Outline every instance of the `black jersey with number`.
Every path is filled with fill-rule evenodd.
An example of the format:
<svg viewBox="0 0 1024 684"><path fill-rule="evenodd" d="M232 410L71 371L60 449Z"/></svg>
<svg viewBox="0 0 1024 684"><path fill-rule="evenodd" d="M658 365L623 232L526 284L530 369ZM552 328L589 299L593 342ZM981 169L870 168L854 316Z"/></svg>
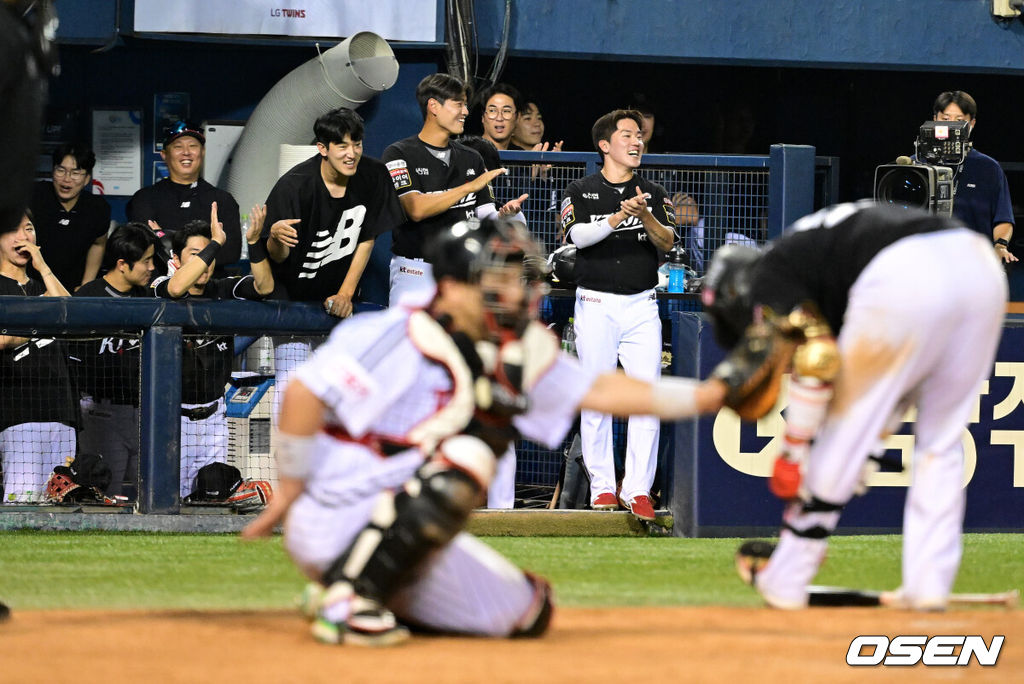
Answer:
<svg viewBox="0 0 1024 684"><path fill-rule="evenodd" d="M99 400L107 400L114 404L138 406L140 391L141 349L141 331L134 337L123 337L111 336L98 339L81 340L71 344L69 352L79 392ZM152 289L133 285L127 293L116 289L102 278L98 278L80 287L73 297L97 297L112 298L153 297Z"/></svg>
<svg viewBox="0 0 1024 684"><path fill-rule="evenodd" d="M782 237L773 242L755 267L752 289L756 303L770 306L775 312L787 312L807 301L815 302L835 334L839 333L848 303L849 291L862 272L878 253L890 245L910 236L966 226L960 221L917 210L903 210L862 202L843 204L819 211L795 222ZM956 259L955 255L950 255L951 263Z"/></svg>
<svg viewBox="0 0 1024 684"><path fill-rule="evenodd" d="M427 193L440 193L472 181L485 172L484 161L477 152L453 140L444 149L432 146L414 136L391 144L384 152L383 159L399 197L411 192ZM474 216L477 208L495 202L490 189L486 187L481 191L467 195L445 211L417 222L408 220L393 231L393 254L410 258L424 258L424 245L432 241L441 230L461 220Z"/></svg>
<svg viewBox="0 0 1024 684"><path fill-rule="evenodd" d="M575 271L577 285L588 289L619 294L633 294L654 288L657 284L658 250L650 241L641 220L636 217L628 217L606 237L593 245L577 249ZM571 229L577 224L596 223L619 211L621 202L635 196L637 187L650 196L647 200L648 208L659 223L674 231L674 218L672 204L664 188L636 174L624 183L610 183L600 172L572 182L567 188L561 206L561 224L568 241L572 241Z"/></svg>
<svg viewBox="0 0 1024 684"><path fill-rule="evenodd" d="M0 349L0 430L16 425L33 422L58 422L73 426L77 425L79 415L68 372L64 343L52 338L31 338L28 342ZM23 284L0 274L0 296L40 296L45 294L46 287L39 281L32 279Z"/></svg>
<svg viewBox="0 0 1024 684"><path fill-rule="evenodd" d="M321 158L320 154L295 166L277 181L268 198L264 234L265 239L274 223L280 220L297 218L301 221L294 226L298 234L298 243L282 263L271 262L276 282L282 286L292 301L321 302L339 290L349 270L353 255L359 243L369 241L404 222L405 217L383 163L368 157L362 157L353 176L349 177L345 195L339 199L331 196L321 175Z"/></svg>
<svg viewBox="0 0 1024 684"><path fill-rule="evenodd" d="M234 352L234 336L208 335L186 335L183 342L181 403L186 404L208 404L222 397L231 375ZM256 291L253 277L249 275L209 280L202 295L184 295L191 300L224 300L239 299L262 300L263 296ZM153 288L158 297L171 298L168 289L169 277L162 277L153 282Z"/></svg>

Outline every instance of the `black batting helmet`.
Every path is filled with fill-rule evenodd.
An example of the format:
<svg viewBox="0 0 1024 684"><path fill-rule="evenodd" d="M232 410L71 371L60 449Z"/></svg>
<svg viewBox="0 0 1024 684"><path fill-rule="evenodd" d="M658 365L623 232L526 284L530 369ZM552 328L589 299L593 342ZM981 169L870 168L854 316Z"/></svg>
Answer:
<svg viewBox="0 0 1024 684"><path fill-rule="evenodd" d="M761 251L744 245L727 244L716 251L703 281L702 298L704 310L712 319L716 341L725 348L730 349L736 344L747 327L752 321L753 312L752 291L753 266L761 256Z"/></svg>
<svg viewBox="0 0 1024 684"><path fill-rule="evenodd" d="M577 248L572 244L566 244L556 250L550 254L547 260L547 264L552 276L552 281L564 287L571 287L575 285L575 268Z"/></svg>

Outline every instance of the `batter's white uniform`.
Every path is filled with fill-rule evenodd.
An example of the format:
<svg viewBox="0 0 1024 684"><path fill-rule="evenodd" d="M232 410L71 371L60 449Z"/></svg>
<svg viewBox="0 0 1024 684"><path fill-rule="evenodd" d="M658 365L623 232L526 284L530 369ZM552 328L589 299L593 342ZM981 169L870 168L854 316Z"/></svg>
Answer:
<svg viewBox="0 0 1024 684"><path fill-rule="evenodd" d="M454 388L447 367L428 359L409 336L411 310L396 307L383 312L362 314L341 324L295 376L327 405L327 426L317 437L305 490L290 509L285 525L285 547L297 564L316 579L346 550L367 523L379 492L401 487L424 462L424 452L408 443L410 431L445 407ZM467 533L459 533L449 545L431 557L418 580L401 590L388 605L400 619L447 631L507 637L528 612L535 597L534 588L521 570ZM560 356L530 390L531 409L514 420L523 436L555 448L573 422L576 407L594 380L570 358Z"/></svg>
<svg viewBox="0 0 1024 684"><path fill-rule="evenodd" d="M909 404L917 408L912 474L904 512L902 581L904 595L914 607L941 607L953 586L961 556L960 536L965 504L962 439L982 382L989 377L1004 318L1008 285L990 241L974 232L933 216L862 210L850 216L857 205L842 205L804 221L805 235L784 236L759 264L757 273L783 271L789 262L808 284L821 275L818 303L827 316L838 314L834 304L846 302L837 337L842 363L826 418L812 446L804 479L809 494L824 502L845 505L862 481L864 464L893 417L899 420ZM769 602L787 608L805 604L806 590L824 557L827 540L804 532L818 528L831 532L838 522L840 511L806 511L798 504L787 507L780 543L755 583ZM787 278L773 276L760 280L755 275L754 286L770 289ZM846 297L842 283L845 273L856 275ZM859 264L857 250L865 250L866 264Z"/></svg>

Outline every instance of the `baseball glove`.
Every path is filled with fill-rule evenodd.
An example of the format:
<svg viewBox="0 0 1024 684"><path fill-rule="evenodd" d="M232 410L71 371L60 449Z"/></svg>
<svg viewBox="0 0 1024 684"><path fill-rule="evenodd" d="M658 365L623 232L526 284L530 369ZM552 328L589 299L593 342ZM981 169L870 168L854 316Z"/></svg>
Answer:
<svg viewBox="0 0 1024 684"><path fill-rule="evenodd" d="M759 540L748 540L743 543L737 551L735 557L735 567L741 579L748 585L753 585L756 575L767 563L776 545L770 542Z"/></svg>
<svg viewBox="0 0 1024 684"><path fill-rule="evenodd" d="M799 341L781 330L767 317L764 321L750 325L735 348L712 372L712 376L722 381L727 387L725 405L737 412L743 420L755 420L767 414L776 403L780 391L782 375L786 372Z"/></svg>
<svg viewBox="0 0 1024 684"><path fill-rule="evenodd" d="M47 501L58 503L104 502L104 498L101 492L94 487L83 486L74 481L73 471L67 466L57 466L47 483L46 494Z"/></svg>

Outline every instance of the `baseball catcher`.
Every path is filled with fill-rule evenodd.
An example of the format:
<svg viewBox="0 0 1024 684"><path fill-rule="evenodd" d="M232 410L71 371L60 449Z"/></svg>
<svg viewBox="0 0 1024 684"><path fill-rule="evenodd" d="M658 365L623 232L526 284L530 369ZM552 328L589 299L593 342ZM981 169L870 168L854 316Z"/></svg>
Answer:
<svg viewBox="0 0 1024 684"><path fill-rule="evenodd" d="M960 533L964 510L962 434L974 404L977 388L989 375L1001 329L1007 293L1006 281L989 242L957 221L914 210L904 211L865 202L835 206L801 219L763 252L737 247L719 249L709 269L702 297L719 340L732 351L714 373L730 388L725 401L747 419L757 419L775 403L780 371L791 370L783 454L776 460L770 484L772 491L787 502L778 547L745 544L739 555L739 570L772 607L800 608L808 604L808 591L845 504L863 487L863 472L880 440L896 427L909 406L917 407L913 472L904 518L902 601L913 608L936 609L946 606L960 560ZM963 276L951 281L944 272L954 253Z"/></svg>
<svg viewBox="0 0 1024 684"><path fill-rule="evenodd" d="M323 588L314 607L313 636L324 642L384 646L407 639L410 625L446 632L492 636L539 636L547 629L554 604L548 582L521 570L462 530L471 511L482 503L497 461L511 440L521 436L556 447L569 429L580 405L617 414L644 413L672 420L719 408L725 387L719 382L665 377L653 385L618 374L587 375L573 358L559 353L558 340L534 319L542 291L543 260L526 230L503 218L461 221L443 231L431 249L438 293L425 309L396 307L383 312L359 315L341 324L287 386L278 425L279 490L265 512L242 532L246 539L268 534L286 514L285 547L297 564Z"/></svg>

